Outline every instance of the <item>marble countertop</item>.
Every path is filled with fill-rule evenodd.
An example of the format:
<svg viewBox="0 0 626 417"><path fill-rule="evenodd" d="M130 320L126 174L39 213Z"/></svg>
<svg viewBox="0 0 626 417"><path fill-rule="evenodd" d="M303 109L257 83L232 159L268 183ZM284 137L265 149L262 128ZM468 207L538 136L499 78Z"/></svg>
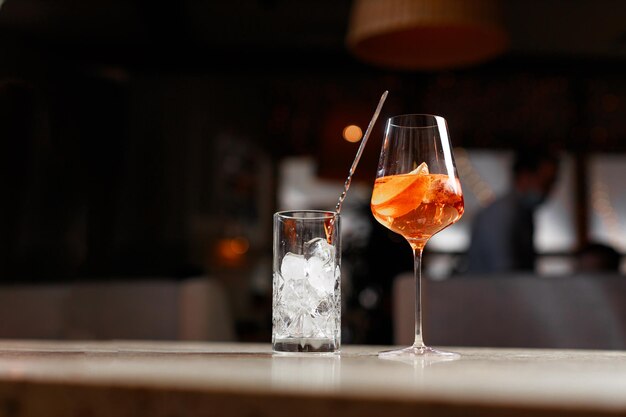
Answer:
<svg viewBox="0 0 626 417"><path fill-rule="evenodd" d="M0 340L0 416L113 416L136 415L165 416L252 416L309 416L329 413L344 415L426 415L526 415L531 412L535 415L605 415L626 414L626 351L608 351L451 348L462 355L460 359L451 361L398 361L378 358L376 346L343 346L341 355L272 355L269 344L237 344L170 342L57 342Z"/></svg>

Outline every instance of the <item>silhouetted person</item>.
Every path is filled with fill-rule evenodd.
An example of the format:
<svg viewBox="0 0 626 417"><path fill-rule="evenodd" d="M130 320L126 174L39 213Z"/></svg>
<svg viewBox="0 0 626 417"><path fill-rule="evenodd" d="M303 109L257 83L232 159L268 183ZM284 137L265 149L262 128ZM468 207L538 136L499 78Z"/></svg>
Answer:
<svg viewBox="0 0 626 417"><path fill-rule="evenodd" d="M621 258L621 254L611 247L610 246L598 243L589 243L577 252L577 267L580 272L600 272L615 273L619 272Z"/></svg>
<svg viewBox="0 0 626 417"><path fill-rule="evenodd" d="M513 181L511 190L478 213L474 221L468 257L468 273L487 273L511 271L533 271L535 267L534 230L534 215L536 208L545 201L556 179L558 160L553 154L534 150L521 150L516 154L513 166Z"/></svg>

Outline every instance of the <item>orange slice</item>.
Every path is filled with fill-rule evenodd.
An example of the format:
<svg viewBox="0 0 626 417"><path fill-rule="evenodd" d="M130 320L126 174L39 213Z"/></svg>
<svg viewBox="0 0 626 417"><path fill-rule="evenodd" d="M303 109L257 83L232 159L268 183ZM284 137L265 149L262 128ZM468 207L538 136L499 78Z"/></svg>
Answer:
<svg viewBox="0 0 626 417"><path fill-rule="evenodd" d="M406 174L386 176L377 179L375 185L372 196L371 203L373 205L377 205L382 204L392 199L397 195L402 193L418 179L418 175L428 174L428 168L425 162L423 162L414 170Z"/></svg>
<svg viewBox="0 0 626 417"><path fill-rule="evenodd" d="M426 163L421 163L419 167L407 174L397 175L382 177L376 180L371 200L372 208L377 214L385 216L398 217L405 214L419 206L428 188L428 168Z"/></svg>

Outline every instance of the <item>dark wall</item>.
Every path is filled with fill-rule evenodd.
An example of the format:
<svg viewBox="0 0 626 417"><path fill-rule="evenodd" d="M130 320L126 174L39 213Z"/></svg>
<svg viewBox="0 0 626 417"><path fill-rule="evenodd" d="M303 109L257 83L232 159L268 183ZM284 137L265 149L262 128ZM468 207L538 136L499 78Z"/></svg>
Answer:
<svg viewBox="0 0 626 417"><path fill-rule="evenodd" d="M34 279L107 274L154 274L183 275L206 265L202 249L213 237L225 232L224 219L234 224L262 222L257 205L273 205L273 190L257 198L254 168L262 160L276 161L287 155L312 154L319 160L321 176L341 179L347 171L356 147L339 139L342 126L355 122L365 126L381 90L390 89L390 98L381 117L406 112L434 112L447 116L455 145L469 147L511 148L522 142L543 142L578 153L590 151L624 151L622 138L626 136L626 80L599 66L592 74L541 64L521 69L508 62L469 71L434 74L380 74L367 69L353 74L340 68L337 72L276 69L276 74L256 74L253 69L235 74L187 71L158 73L119 69L115 72L58 71L53 61L44 77L14 73L2 83L2 187L5 197L2 212L3 275ZM359 180L369 181L373 177L382 123L377 128L359 171Z"/></svg>

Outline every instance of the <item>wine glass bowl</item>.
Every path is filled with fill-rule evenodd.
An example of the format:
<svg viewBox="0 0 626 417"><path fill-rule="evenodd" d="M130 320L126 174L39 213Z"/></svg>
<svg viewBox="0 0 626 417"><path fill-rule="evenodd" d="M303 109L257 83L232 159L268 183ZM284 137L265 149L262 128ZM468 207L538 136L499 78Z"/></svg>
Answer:
<svg viewBox="0 0 626 417"><path fill-rule="evenodd" d="M427 242L433 235L459 220L464 210L463 194L456 169L446 121L440 116L414 114L393 117L388 120L371 201L371 207L374 217L387 228L403 236L409 243L414 252L416 293L415 341L412 347L395 351L381 352L381 355L457 355L440 351L425 346L422 339L420 290L422 252Z"/></svg>

